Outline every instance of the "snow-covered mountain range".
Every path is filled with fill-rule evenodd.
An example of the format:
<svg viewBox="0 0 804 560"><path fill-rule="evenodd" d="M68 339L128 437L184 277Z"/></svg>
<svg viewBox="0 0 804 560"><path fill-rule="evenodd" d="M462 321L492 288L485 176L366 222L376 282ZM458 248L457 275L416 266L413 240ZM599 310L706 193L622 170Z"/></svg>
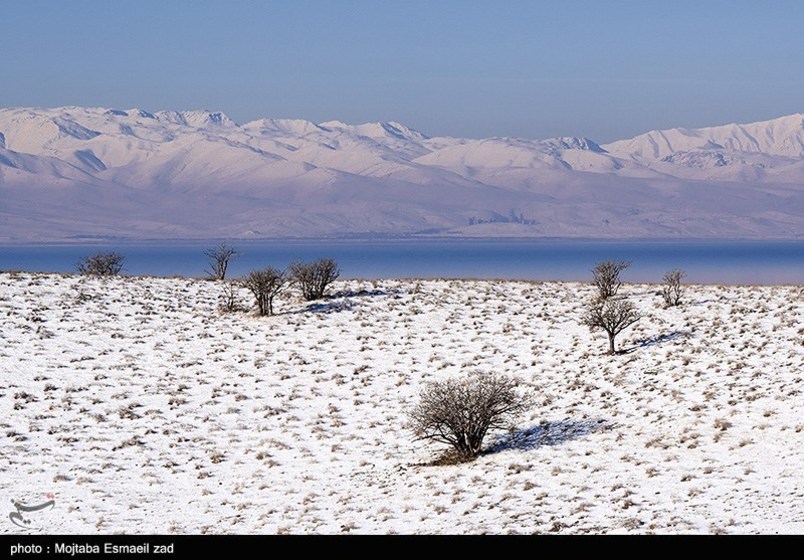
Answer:
<svg viewBox="0 0 804 560"><path fill-rule="evenodd" d="M64 107L52 109L24 108L0 109L0 242L118 238L153 239L310 237L356 235L535 236L584 237L804 237L804 115L798 114L753 124L656 131L602 146L587 138L566 137L541 140L505 138L473 139L430 137L396 122L350 125L337 121L316 124L305 120L263 119L239 125L220 112L122 110L101 108Z"/></svg>

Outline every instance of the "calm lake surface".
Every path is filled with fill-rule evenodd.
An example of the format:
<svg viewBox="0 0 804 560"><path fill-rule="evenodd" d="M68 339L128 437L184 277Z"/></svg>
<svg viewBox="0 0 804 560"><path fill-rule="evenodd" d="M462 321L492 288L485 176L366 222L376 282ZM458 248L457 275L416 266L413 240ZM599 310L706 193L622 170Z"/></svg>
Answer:
<svg viewBox="0 0 804 560"><path fill-rule="evenodd" d="M804 284L804 241L632 241L512 240L326 241L297 241L233 242L242 253L230 266L230 276L241 275L253 269L268 266L282 268L297 259L310 260L320 257L334 258L340 266L344 278L389 278L393 277L534 279L543 280L587 280L590 276L589 270L597 261L605 259L627 259L634 264L622 275L625 281L658 282L666 271L681 267L687 274L686 281L701 283L746 284ZM208 263L202 252L216 243L185 243L84 245L48 245L0 246L0 270L17 270L65 272L74 271L76 262L82 257L101 250L116 250L125 256L125 274L140 275L203 277Z"/></svg>

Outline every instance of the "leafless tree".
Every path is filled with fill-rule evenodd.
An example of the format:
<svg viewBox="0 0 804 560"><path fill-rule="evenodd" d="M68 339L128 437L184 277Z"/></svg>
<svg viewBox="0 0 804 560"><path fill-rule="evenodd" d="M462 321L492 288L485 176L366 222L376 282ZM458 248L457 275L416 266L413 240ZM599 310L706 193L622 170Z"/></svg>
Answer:
<svg viewBox="0 0 804 560"><path fill-rule="evenodd" d="M243 280L243 284L247 289L251 291L255 298L258 312L261 316L273 314L273 300L282 290L285 287L287 280L284 272L269 267L263 270L256 270L249 273Z"/></svg>
<svg viewBox="0 0 804 560"><path fill-rule="evenodd" d="M298 261L291 264L289 270L292 281L299 287L302 292L303 298L307 301L311 301L323 298L325 294L327 287L339 277L340 271L335 261L331 259L320 259L314 262L306 263Z"/></svg>
<svg viewBox="0 0 804 560"><path fill-rule="evenodd" d="M83 275L99 276L103 277L119 275L123 269L124 256L116 252L111 251L109 252L99 252L81 259L76 266L77 271Z"/></svg>
<svg viewBox="0 0 804 560"><path fill-rule="evenodd" d="M592 270L593 276L593 282L598 289L599 297L603 299L616 295L622 283L619 277L622 272L630 266L630 261L617 261L608 260L599 262Z"/></svg>
<svg viewBox="0 0 804 560"><path fill-rule="evenodd" d="M664 282L661 293L667 307L676 306L680 305L683 293L682 280L685 274L682 270L676 269L665 274L663 278Z"/></svg>
<svg viewBox="0 0 804 560"><path fill-rule="evenodd" d="M206 274L213 280L224 280L230 261L241 254L233 247L222 241L218 246L204 251L204 255L208 257L210 263L209 270L205 270Z"/></svg>
<svg viewBox="0 0 804 560"><path fill-rule="evenodd" d="M420 394L420 401L409 411L410 427L419 439L432 440L451 445L462 460L469 460L480 454L484 438L489 430L510 428L513 420L531 405L531 399L517 391L515 382L510 378L500 375L474 374L464 378L453 378L427 383Z"/></svg>
<svg viewBox="0 0 804 560"><path fill-rule="evenodd" d="M607 333L609 341L609 354L615 354L615 337L625 329L639 320L641 316L631 301L623 299L603 299L599 298L590 303L583 318L583 323L593 330L600 328Z"/></svg>
<svg viewBox="0 0 804 560"><path fill-rule="evenodd" d="M219 309L224 312L230 313L242 310L238 290L243 283L239 281L230 281L223 282L223 290L220 297Z"/></svg>

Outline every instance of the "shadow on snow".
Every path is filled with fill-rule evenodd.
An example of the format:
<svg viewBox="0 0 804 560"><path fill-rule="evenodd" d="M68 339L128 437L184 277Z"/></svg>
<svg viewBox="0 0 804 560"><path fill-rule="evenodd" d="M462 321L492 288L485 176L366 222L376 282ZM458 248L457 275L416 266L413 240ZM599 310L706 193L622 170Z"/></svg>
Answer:
<svg viewBox="0 0 804 560"><path fill-rule="evenodd" d="M625 350L622 352L628 352L640 348L645 348L666 342L672 341L681 338L687 338L693 335L690 331L675 331L673 332L659 335L639 340L636 341L636 345Z"/></svg>
<svg viewBox="0 0 804 560"><path fill-rule="evenodd" d="M545 422L527 429L518 430L500 436L486 449L485 454L492 454L510 450L526 451L545 446L559 445L567 441L577 439L593 433L612 429L613 425L603 419L583 420L564 419L559 421Z"/></svg>
<svg viewBox="0 0 804 560"><path fill-rule="evenodd" d="M399 294L402 291L398 289L386 290L379 289L369 290L362 289L360 290L343 290L333 293L329 298L361 297L375 297L393 295Z"/></svg>
<svg viewBox="0 0 804 560"><path fill-rule="evenodd" d="M398 295L400 290L376 290L343 290L332 294L317 302L310 303L302 309L293 313L332 313L347 310L353 308L353 303L349 298L375 297Z"/></svg>

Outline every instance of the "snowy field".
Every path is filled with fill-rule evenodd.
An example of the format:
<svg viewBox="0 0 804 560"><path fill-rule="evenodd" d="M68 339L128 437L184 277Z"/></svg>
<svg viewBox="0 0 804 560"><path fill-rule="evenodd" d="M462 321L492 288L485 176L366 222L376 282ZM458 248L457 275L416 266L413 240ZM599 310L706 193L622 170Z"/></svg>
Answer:
<svg viewBox="0 0 804 560"><path fill-rule="evenodd" d="M578 324L584 304L594 291L586 284L481 281L345 281L336 283L334 297L312 306L290 293L277 303L277 317L219 313L219 285L201 280L134 278L103 280L58 275L4 273L0 275L0 473L3 516L0 532L20 532L8 519L12 499L35 505L54 495L54 508L26 514L34 531L57 533L610 533L804 533L804 290L800 287L692 286L681 309L663 309L655 285L625 285L623 290L646 316L617 340L628 353L608 357L605 336ZM425 381L474 371L507 373L535 396L536 405L519 422L520 431L488 438L488 452L470 464L426 467L442 448L415 442L404 426L407 411Z"/></svg>

